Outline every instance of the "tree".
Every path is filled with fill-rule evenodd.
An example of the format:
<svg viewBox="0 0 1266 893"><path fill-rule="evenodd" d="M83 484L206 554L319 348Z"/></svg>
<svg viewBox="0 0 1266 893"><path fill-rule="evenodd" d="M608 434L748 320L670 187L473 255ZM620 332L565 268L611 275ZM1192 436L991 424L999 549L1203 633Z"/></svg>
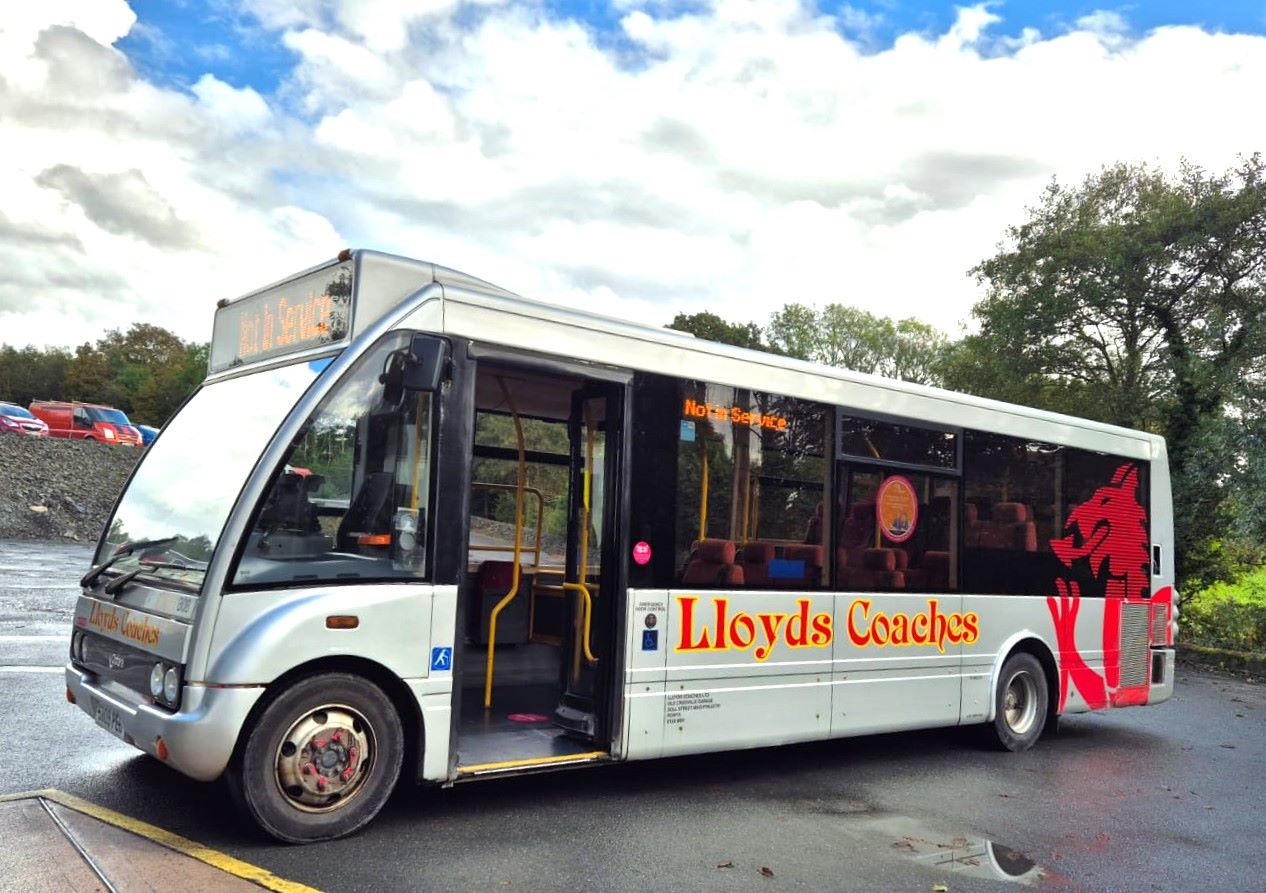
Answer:
<svg viewBox="0 0 1266 893"><path fill-rule="evenodd" d="M896 321L859 309L831 303L821 310L792 302L773 315L764 333L773 349L788 355L829 365L925 384L940 383L939 369L949 345L949 339L935 328L912 318Z"/></svg>
<svg viewBox="0 0 1266 893"><path fill-rule="evenodd" d="M1236 453L1228 438L1228 415L1243 384L1259 375L1266 350L1266 182L1261 157L1256 154L1225 174L1211 174L1185 162L1173 177L1144 165L1119 164L1105 168L1073 189L1052 181L1025 223L1010 228L997 254L972 270L988 292L973 312L980 323L980 337L957 351L946 367L952 386L1006 399L1020 392L1050 407L1166 435L1174 487L1180 580L1201 575L1201 556L1228 530L1228 497Z"/></svg>
<svg viewBox="0 0 1266 893"><path fill-rule="evenodd" d="M164 328L138 322L125 331L111 330L94 344L81 344L67 364L65 379L65 396L71 399L108 404L124 411L137 423L162 425L206 376L208 345L189 344Z"/></svg>
<svg viewBox="0 0 1266 893"><path fill-rule="evenodd" d="M63 388L67 368L71 361L71 356L67 351L57 348L43 350L28 346L20 349L5 345L0 347L0 400L11 402L24 406L34 399L61 399L64 394Z"/></svg>
<svg viewBox="0 0 1266 893"><path fill-rule="evenodd" d="M730 323L713 313L706 311L693 314L678 313L669 325L671 329L692 334L699 338L745 348L768 351L771 349L762 340L760 327L753 323Z"/></svg>

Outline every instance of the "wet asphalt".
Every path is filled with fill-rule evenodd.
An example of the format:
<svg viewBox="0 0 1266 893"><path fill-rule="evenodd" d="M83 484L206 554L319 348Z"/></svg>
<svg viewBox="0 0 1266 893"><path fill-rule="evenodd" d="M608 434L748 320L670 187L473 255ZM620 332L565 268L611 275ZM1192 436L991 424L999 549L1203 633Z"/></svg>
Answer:
<svg viewBox="0 0 1266 893"><path fill-rule="evenodd" d="M78 578L92 555L83 544L0 542L0 794L54 787L180 834L286 877L326 891L517 890L638 891L714 890L929 891L944 883L950 891L1037 889L1088 891L1266 891L1266 685L1181 667L1174 699L1160 706L1069 718L1028 753L1008 755L982 747L972 729L938 730L625 765L463 785L447 790L403 788L371 827L351 839L307 847L279 846L260 837L233 811L221 785L194 783L113 738L64 700L63 666ZM22 878L0 878L0 890L24 890ZM1005 865L1019 880L998 880L993 864Z"/></svg>

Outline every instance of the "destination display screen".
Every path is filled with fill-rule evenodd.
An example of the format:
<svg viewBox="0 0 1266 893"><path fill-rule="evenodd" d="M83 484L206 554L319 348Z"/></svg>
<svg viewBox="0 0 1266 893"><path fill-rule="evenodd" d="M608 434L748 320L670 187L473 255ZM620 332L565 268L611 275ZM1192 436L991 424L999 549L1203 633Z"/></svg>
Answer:
<svg viewBox="0 0 1266 893"><path fill-rule="evenodd" d="M341 341L349 335L351 324L352 270L350 261L329 267L223 306L217 310L214 321L210 363L210 372L220 372L232 367L278 357Z"/></svg>

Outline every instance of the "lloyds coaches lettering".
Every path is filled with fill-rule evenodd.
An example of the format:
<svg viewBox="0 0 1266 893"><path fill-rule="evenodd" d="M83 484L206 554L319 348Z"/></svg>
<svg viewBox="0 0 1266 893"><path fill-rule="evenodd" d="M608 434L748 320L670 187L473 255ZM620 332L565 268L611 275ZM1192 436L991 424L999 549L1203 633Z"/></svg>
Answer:
<svg viewBox="0 0 1266 893"><path fill-rule="evenodd" d="M674 650L679 653L737 650L751 651L757 661L765 661L779 643L791 648L823 648L831 645L834 639L833 616L826 612L813 613L811 599L797 598L794 611L745 611L732 609L730 597L712 597L712 611L700 610L698 596L676 596L680 614L680 632ZM943 612L936 598L927 599L927 610L915 613L872 611L874 603L871 599L857 598L848 605L845 630L854 647L934 646L944 654L947 645L973 644L979 639L980 621L977 613Z"/></svg>
<svg viewBox="0 0 1266 893"><path fill-rule="evenodd" d="M797 599L795 612L731 612L730 598L713 596L713 616L709 619L701 618L696 629L696 596L677 596L681 617L680 638L675 648L677 652L740 650L754 649L753 656L759 661L766 661L779 641L791 648L828 647L833 639L833 619L830 613L811 613L812 601L806 598Z"/></svg>
<svg viewBox="0 0 1266 893"><path fill-rule="evenodd" d="M873 603L870 599L856 599L849 605L846 626L849 639L856 647L877 646L918 646L933 645L944 654L946 641L953 645L975 643L979 637L979 617L975 612L961 613L942 613L936 599L927 599L927 610L911 616L903 613L886 614L880 611L870 614Z"/></svg>
<svg viewBox="0 0 1266 893"><path fill-rule="evenodd" d="M89 626L108 633L116 633L123 637L151 647L159 643L162 633L159 627L151 624L147 617L141 616L138 620L132 612L104 606L93 601L88 622Z"/></svg>

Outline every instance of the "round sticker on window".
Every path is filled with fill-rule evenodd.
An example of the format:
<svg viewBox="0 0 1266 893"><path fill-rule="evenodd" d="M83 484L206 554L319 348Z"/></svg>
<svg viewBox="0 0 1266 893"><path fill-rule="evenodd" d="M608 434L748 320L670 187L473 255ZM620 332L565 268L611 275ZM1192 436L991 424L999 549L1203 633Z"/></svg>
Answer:
<svg viewBox="0 0 1266 893"><path fill-rule="evenodd" d="M651 546L645 541L639 541L633 547L632 555L636 564L641 565L647 564L651 558Z"/></svg>
<svg viewBox="0 0 1266 893"><path fill-rule="evenodd" d="M917 521L918 511L918 501L913 484L902 475L895 475L885 479L879 488L876 499L877 516L881 531L890 541L899 543L907 540L913 535Z"/></svg>

